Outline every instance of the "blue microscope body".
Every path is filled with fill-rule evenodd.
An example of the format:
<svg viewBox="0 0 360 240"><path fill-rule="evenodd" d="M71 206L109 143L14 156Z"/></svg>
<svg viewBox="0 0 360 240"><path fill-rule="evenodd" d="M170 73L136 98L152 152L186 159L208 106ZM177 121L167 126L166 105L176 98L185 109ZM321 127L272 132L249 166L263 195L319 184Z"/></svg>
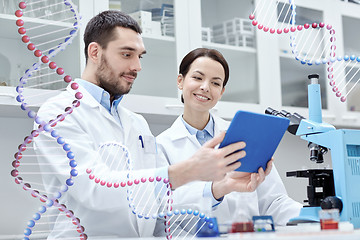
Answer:
<svg viewBox="0 0 360 240"><path fill-rule="evenodd" d="M309 75L311 82L308 86L308 95L309 119L301 118L295 134L307 141L312 145L318 146L317 151L321 151L321 149L330 149L333 171L333 176L335 192L335 197L341 200L342 204L342 210L340 214L340 221L347 221L352 223L355 228L360 228L360 130L344 129L336 129L332 125L322 122L322 115L320 87L317 74ZM305 206L301 211L299 217L289 220L296 222L319 221L318 213L321 208L318 206Z"/></svg>

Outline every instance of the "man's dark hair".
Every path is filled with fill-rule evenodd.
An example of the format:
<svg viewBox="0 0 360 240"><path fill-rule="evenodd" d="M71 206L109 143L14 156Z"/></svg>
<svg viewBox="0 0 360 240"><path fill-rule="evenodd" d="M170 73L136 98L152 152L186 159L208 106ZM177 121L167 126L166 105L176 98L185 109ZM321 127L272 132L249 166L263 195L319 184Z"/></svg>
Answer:
<svg viewBox="0 0 360 240"><path fill-rule="evenodd" d="M85 30L84 37L85 49L84 47L86 63L88 59L88 52L87 54L88 47L91 42L95 42L99 44L102 48L106 49L108 43L116 38L116 35L113 34L114 29L117 27L122 27L131 29L140 34L143 33L138 23L132 18L128 15L122 12L115 10L107 10L109 11L104 11L93 17L88 23Z"/></svg>

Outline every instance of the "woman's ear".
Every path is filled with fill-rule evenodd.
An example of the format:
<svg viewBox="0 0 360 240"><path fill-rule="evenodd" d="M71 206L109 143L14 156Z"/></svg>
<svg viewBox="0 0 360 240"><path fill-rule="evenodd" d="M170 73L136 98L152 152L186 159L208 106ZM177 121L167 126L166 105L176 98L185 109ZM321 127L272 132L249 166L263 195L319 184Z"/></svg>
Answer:
<svg viewBox="0 0 360 240"><path fill-rule="evenodd" d="M182 90L183 88L183 84L184 78L182 74L179 74L177 78L177 82L179 90Z"/></svg>

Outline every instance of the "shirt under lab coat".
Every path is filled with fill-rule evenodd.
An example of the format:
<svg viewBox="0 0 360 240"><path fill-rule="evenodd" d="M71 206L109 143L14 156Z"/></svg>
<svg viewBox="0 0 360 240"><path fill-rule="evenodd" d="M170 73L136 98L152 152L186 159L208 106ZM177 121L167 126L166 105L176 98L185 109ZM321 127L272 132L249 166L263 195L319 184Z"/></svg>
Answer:
<svg viewBox="0 0 360 240"><path fill-rule="evenodd" d="M289 219L298 216L302 205L289 197L274 165L271 172L266 178L264 182L254 192L244 193L233 192L225 196L223 200L212 213L217 218L219 223L230 223L235 221L241 217L251 218L252 216L263 215L271 215L276 225L286 225ZM157 137L158 148L166 158L170 164L174 164L194 154L201 146L195 135L191 135L185 127L180 115L168 130L166 130ZM218 117L213 115L215 126L215 135L227 129L230 123ZM206 184L203 182L188 183L188 196L200 196L199 191L202 191L201 185ZM174 199L181 205L186 205L186 198L183 204L181 196L177 196L175 190Z"/></svg>

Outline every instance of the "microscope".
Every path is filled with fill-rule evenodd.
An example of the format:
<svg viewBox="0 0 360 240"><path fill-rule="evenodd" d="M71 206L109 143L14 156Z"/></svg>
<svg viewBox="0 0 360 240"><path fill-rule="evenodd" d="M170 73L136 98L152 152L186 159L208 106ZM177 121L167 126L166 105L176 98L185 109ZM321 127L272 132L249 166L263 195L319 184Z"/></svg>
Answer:
<svg viewBox="0 0 360 240"><path fill-rule="evenodd" d="M292 114L283 110L279 112L271 108L266 109L265 113L287 118L291 121L287 131L298 136L307 141L310 152L310 160L319 163L324 161L323 156L329 149L331 153L332 169L314 169L288 172L286 176L309 178L309 185L307 190L309 206L304 206L301 210L300 215L296 218L290 220L289 225L293 225L304 222L319 222L319 210L338 208L340 213L340 221L347 221L352 223L355 228L360 228L360 186L356 186L360 183L360 130L344 129L337 129L333 126L327 123L322 122L322 114L320 86L318 82L319 78L319 74L311 74L308 77L311 82L308 86L308 100L309 120L296 113ZM322 191L317 190L322 189Z"/></svg>

